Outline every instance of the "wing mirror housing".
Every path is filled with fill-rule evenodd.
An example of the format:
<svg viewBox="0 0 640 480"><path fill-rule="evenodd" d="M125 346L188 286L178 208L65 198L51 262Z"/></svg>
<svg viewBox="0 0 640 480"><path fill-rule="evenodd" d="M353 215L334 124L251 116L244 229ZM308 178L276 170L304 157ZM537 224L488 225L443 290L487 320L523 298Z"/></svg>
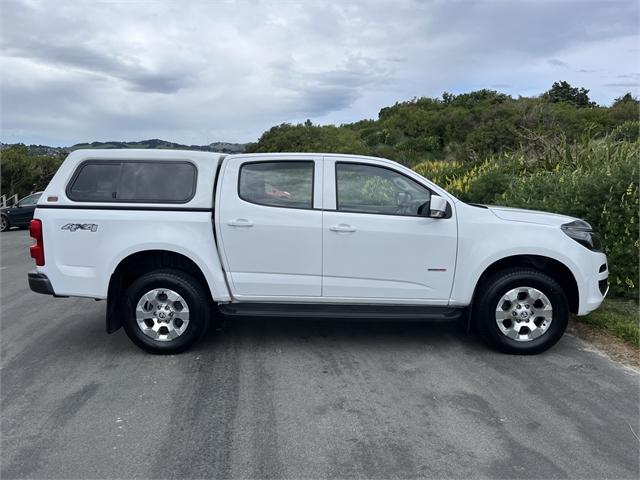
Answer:
<svg viewBox="0 0 640 480"><path fill-rule="evenodd" d="M429 217L434 218L442 218L446 216L447 201L443 197L437 196L431 196L429 208Z"/></svg>
<svg viewBox="0 0 640 480"><path fill-rule="evenodd" d="M420 206L418 213L422 216L430 218L443 218L446 216L447 202L444 198L436 195L432 195L429 202L427 202Z"/></svg>

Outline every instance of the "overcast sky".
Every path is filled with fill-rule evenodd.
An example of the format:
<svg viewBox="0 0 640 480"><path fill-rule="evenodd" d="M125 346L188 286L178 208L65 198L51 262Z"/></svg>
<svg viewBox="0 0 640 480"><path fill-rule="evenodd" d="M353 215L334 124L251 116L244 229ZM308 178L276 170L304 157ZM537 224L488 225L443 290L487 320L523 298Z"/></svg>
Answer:
<svg viewBox="0 0 640 480"><path fill-rule="evenodd" d="M207 1L0 1L1 141L63 146L86 141L161 139L190 144L207 144L214 141L254 142L263 131L282 122L344 123L377 116L379 108L417 96L439 96L445 91L460 93L487 87L514 95L539 95L558 79L591 89L591 98L604 105L628 91L640 93L639 12L637 0L571 1L494 1L255 1L237 2Z"/></svg>

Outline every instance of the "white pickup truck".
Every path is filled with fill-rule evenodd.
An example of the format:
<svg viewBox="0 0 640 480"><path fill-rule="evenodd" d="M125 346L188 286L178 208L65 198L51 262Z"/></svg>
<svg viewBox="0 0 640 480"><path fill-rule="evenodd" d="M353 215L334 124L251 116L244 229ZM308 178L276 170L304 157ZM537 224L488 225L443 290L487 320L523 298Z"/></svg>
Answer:
<svg viewBox="0 0 640 480"><path fill-rule="evenodd" d="M496 348L507 353L529 354L541 352L556 343L565 331L570 311L582 316L599 307L608 290L608 266L598 238L587 222L561 215L464 203L410 169L390 160L352 155L298 153L233 155L185 151L137 150L78 150L69 155L41 196L29 231L35 242L30 251L38 268L28 276L31 290L60 297L73 296L107 299L107 333L123 326L133 342L152 353L177 353L193 345L219 315L441 319L463 319Z"/></svg>

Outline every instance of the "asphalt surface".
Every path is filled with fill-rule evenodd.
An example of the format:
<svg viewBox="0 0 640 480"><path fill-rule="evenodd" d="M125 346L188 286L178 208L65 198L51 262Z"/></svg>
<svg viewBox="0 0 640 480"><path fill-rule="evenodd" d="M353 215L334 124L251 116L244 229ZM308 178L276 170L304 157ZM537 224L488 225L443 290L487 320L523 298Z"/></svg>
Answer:
<svg viewBox="0 0 640 480"><path fill-rule="evenodd" d="M14 478L463 478L639 478L639 375L589 349L588 344L567 335L550 352L534 357L505 356L491 351L456 326L420 323L246 319L234 321L221 333L212 332L192 352L164 358L143 353L130 342L122 330L108 336L104 331L105 302L82 299L58 299L29 292L25 275L33 267L26 247L31 243L25 230L1 233L1 479Z"/></svg>

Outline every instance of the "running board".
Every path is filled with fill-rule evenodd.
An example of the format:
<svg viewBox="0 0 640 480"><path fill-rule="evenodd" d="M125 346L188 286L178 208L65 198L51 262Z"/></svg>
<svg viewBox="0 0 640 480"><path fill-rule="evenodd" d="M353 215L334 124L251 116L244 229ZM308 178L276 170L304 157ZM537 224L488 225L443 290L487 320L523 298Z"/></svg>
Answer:
<svg viewBox="0 0 640 480"><path fill-rule="evenodd" d="M329 304L300 304L278 303L229 303L219 305L219 311L226 316L294 317L317 318L378 319L428 320L441 321L452 321L460 318L464 310L463 308L428 306L389 305Z"/></svg>

